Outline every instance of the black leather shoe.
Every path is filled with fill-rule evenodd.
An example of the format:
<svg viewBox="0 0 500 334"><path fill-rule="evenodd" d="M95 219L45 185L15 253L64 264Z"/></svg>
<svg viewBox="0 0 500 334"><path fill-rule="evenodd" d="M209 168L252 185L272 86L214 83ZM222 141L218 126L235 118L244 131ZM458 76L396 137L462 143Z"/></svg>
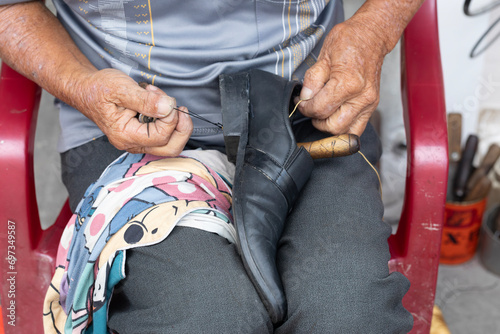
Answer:
<svg viewBox="0 0 500 334"><path fill-rule="evenodd" d="M223 117L223 129L228 159L236 162L236 172L233 189L233 213L238 240L238 248L245 268L269 313L273 323L278 324L283 321L286 315L286 302L280 277L276 265L277 245L283 231L286 219L300 191L309 178L313 167L312 158L304 148L297 147L289 119L292 94L300 93L300 83L291 82L269 73L257 70L247 72L229 75L221 75L220 81Z"/></svg>

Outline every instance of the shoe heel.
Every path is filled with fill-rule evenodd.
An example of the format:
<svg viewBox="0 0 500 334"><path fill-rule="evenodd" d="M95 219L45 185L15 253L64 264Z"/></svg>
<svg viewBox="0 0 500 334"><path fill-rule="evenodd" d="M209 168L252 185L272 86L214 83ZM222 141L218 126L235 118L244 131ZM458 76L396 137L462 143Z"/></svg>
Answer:
<svg viewBox="0 0 500 334"><path fill-rule="evenodd" d="M226 153L229 161L235 163L239 145L240 137L248 131L248 115L250 106L249 87L249 73L239 73L237 74L223 74L219 76L219 81L221 101L223 128L223 132L226 149Z"/></svg>

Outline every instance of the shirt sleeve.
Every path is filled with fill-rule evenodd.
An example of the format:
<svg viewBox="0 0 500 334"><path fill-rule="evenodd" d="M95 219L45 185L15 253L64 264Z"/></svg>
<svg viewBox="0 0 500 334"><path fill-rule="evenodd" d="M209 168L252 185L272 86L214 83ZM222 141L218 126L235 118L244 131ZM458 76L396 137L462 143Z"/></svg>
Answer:
<svg viewBox="0 0 500 334"><path fill-rule="evenodd" d="M0 0L0 6L3 5L7 5L19 3L28 2L32 2L35 0Z"/></svg>

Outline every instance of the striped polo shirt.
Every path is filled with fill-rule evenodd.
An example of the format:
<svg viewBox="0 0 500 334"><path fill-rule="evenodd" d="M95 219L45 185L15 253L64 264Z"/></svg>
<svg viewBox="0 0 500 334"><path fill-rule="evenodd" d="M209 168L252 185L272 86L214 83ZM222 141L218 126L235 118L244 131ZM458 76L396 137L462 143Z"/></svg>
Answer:
<svg viewBox="0 0 500 334"><path fill-rule="evenodd" d="M122 71L138 82L143 81L156 85L176 99L177 103L215 122L221 122L220 99L218 84L218 74L242 71L252 68L258 68L291 79L300 79L317 58L325 35L335 24L343 20L342 0L182 0L53 0L60 20L81 50L98 69L113 67ZM59 151L63 152L103 135L97 126L75 109L62 102L60 116L62 132L59 144ZM221 129L193 118L194 128L192 138L209 145L223 145Z"/></svg>

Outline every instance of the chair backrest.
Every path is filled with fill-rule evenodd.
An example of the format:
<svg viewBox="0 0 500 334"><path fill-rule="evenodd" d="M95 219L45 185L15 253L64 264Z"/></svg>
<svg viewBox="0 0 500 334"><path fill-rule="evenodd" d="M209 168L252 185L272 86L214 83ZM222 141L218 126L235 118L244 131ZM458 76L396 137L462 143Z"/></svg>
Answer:
<svg viewBox="0 0 500 334"><path fill-rule="evenodd" d="M401 66L403 103L408 149L406 185L403 210L397 233L389 239L392 257L389 265L391 270L403 273L411 282L410 290L403 299L403 305L414 315L414 325L412 333L429 333L437 279L448 171L448 151L445 101L439 44L436 0L426 0L406 29L403 37Z"/></svg>
<svg viewBox="0 0 500 334"><path fill-rule="evenodd" d="M403 101L408 142L408 167L404 208L397 234L390 239L392 258L389 264L390 268L401 272L411 280L411 287L403 301L406 308L414 314L415 324L412 333L429 333L436 284L447 177L447 140L443 84L438 40L436 0L427 0L405 31L403 43L402 74ZM71 215L69 207L65 204L56 222L47 230L41 230L35 193L33 167L33 144L41 88L3 64L0 77L0 256L3 262L1 268L1 301L5 333L42 333L42 307L44 296L53 274L57 246L64 227Z"/></svg>

